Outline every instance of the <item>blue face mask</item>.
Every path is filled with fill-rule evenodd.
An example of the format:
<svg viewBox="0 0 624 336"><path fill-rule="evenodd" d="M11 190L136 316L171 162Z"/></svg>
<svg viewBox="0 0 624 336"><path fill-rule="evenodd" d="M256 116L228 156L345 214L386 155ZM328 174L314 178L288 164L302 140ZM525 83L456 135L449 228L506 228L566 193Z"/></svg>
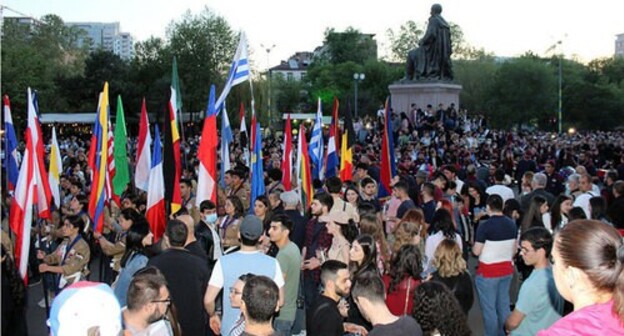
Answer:
<svg viewBox="0 0 624 336"><path fill-rule="evenodd" d="M217 218L217 214L216 213L212 213L204 216L204 221L211 224L216 222Z"/></svg>

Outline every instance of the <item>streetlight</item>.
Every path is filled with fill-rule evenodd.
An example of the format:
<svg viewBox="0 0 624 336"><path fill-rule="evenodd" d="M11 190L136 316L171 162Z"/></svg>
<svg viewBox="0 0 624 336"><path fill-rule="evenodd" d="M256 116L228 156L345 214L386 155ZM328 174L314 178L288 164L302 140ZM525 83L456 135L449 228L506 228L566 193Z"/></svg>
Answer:
<svg viewBox="0 0 624 336"><path fill-rule="evenodd" d="M267 54L267 67L268 89L268 94L267 105L269 117L269 121L271 121L271 81L270 60L270 52L277 46L274 44L269 47L265 47L262 43L260 47L264 48Z"/></svg>
<svg viewBox="0 0 624 336"><path fill-rule="evenodd" d="M353 76L355 83L355 103L354 101L355 109L355 117L357 120L358 114L358 83L363 80L365 79L365 74L361 73L355 73Z"/></svg>

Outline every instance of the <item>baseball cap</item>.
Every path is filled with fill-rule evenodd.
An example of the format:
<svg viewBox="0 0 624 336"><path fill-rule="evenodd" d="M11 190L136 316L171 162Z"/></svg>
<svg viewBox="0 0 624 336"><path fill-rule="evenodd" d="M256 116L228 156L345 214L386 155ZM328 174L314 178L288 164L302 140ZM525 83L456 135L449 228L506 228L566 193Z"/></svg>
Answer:
<svg viewBox="0 0 624 336"><path fill-rule="evenodd" d="M244 218L240 226L240 236L250 240L255 240L261 237L263 233L263 225L261 220L257 216L253 215L248 215L244 217Z"/></svg>
<svg viewBox="0 0 624 336"><path fill-rule="evenodd" d="M53 336L60 336L87 335L89 331L96 329L99 331L98 335L105 336L117 336L122 329L121 324L121 307L111 288L107 284L85 281L80 281L64 289L53 301L50 312L50 316L47 322L50 328L50 334Z"/></svg>

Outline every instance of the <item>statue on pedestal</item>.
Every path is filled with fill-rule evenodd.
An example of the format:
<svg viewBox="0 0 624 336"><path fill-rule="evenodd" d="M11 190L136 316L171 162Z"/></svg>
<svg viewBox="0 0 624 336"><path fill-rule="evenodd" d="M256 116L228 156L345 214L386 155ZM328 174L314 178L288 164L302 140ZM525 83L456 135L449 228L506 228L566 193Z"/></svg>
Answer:
<svg viewBox="0 0 624 336"><path fill-rule="evenodd" d="M434 4L431 8L431 15L428 22L428 26L425 34L419 42L419 46L408 53L406 65L406 80L453 80L452 64L450 58L452 52L451 41L450 26L441 15L442 7L438 4Z"/></svg>

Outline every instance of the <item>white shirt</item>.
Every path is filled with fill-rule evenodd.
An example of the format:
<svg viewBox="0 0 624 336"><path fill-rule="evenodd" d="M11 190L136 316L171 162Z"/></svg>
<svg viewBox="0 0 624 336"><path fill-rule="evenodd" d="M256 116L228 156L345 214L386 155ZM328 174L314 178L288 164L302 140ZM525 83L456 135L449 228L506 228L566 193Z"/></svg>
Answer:
<svg viewBox="0 0 624 336"><path fill-rule="evenodd" d="M573 204L574 207L578 206L582 208L584 211L588 219L591 218L591 213L589 207L589 201L592 197L596 197L592 190L591 192L586 192L581 194L577 196Z"/></svg>
<svg viewBox="0 0 624 336"><path fill-rule="evenodd" d="M512 189L504 185L501 185L497 184L492 186L491 186L486 189L486 193L489 195L493 195L495 194L501 196L503 203L504 204L507 200L515 198L515 197L514 193Z"/></svg>
<svg viewBox="0 0 624 336"><path fill-rule="evenodd" d="M222 271L221 261L221 257L216 263L213 270L209 283L209 285L219 288L223 288L224 284L223 269ZM275 258L276 267L276 271L273 277L273 280L278 287L278 288L282 288L285 284L282 271L278 261ZM263 253L260 251L238 251L237 253L249 254L256 253Z"/></svg>

